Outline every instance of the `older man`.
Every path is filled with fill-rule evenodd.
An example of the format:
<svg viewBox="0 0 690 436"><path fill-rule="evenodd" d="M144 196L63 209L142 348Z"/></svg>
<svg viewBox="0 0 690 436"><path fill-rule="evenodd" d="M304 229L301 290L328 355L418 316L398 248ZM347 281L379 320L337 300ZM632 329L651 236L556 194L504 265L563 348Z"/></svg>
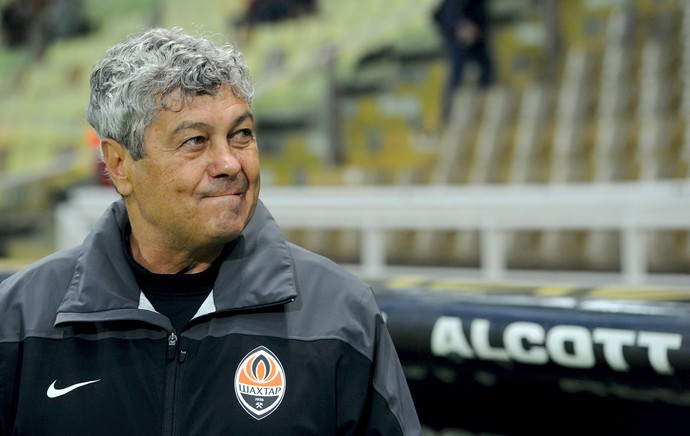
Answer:
<svg viewBox="0 0 690 436"><path fill-rule="evenodd" d="M0 434L130 434L231 435L422 434L399 362L370 287L326 259L286 242L260 198L259 155L251 106L253 89L242 55L231 47L220 47L176 29L153 29L113 47L93 69L88 119L100 136L102 156L114 187L123 197L108 209L81 246L53 254L0 284Z"/></svg>

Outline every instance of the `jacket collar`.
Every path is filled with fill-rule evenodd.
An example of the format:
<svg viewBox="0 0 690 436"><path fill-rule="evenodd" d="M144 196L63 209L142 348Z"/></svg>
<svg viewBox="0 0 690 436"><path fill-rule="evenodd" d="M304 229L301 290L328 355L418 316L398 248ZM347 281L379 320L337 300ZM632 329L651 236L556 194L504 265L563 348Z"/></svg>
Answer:
<svg viewBox="0 0 690 436"><path fill-rule="evenodd" d="M104 213L83 242L70 285L58 310L56 324L73 321L94 321L136 319L150 320L150 310L140 311L141 293L124 255L120 233L129 220L122 200L118 200ZM253 217L223 261L212 294L212 301L208 300L202 309L205 313L246 310L282 304L292 301L297 297L297 288L289 248L276 223L263 203L259 201Z"/></svg>

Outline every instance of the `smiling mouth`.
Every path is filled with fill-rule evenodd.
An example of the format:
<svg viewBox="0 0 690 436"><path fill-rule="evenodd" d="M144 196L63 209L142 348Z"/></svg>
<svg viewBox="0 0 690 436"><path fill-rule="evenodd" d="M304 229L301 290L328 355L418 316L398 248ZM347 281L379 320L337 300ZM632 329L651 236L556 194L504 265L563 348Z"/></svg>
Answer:
<svg viewBox="0 0 690 436"><path fill-rule="evenodd" d="M214 183L206 187L208 189L200 192L200 197L203 198L241 197L245 195L249 186L246 180L240 179L235 181L235 183Z"/></svg>
<svg viewBox="0 0 690 436"><path fill-rule="evenodd" d="M218 193L209 195L209 196L214 197L233 196L240 196L243 194L240 192L228 192L226 193Z"/></svg>
<svg viewBox="0 0 690 436"><path fill-rule="evenodd" d="M244 193L240 192L231 192L227 193L222 193L206 194L201 197L203 198L213 198L234 197L242 197Z"/></svg>

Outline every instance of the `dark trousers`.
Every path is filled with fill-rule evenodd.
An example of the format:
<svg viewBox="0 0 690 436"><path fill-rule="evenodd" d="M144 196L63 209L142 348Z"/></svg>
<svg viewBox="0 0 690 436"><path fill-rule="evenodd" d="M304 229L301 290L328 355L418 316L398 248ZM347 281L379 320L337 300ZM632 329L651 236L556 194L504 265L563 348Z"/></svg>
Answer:
<svg viewBox="0 0 690 436"><path fill-rule="evenodd" d="M446 85L442 97L442 118L444 125L448 120L452 107L453 96L463 79L464 72L466 65L470 62L475 62L479 65L480 73L478 80L478 86L483 89L491 85L494 81L494 75L493 62L485 42L480 42L470 47L465 47L459 44L446 43L446 54L449 65L449 70Z"/></svg>

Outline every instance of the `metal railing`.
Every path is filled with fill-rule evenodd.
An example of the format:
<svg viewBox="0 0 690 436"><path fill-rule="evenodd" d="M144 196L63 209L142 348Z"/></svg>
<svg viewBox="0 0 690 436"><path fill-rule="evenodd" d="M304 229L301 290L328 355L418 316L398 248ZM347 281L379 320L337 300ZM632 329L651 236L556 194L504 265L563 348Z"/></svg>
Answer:
<svg viewBox="0 0 690 436"><path fill-rule="evenodd" d="M364 277L373 278L385 276L389 267L386 256L386 233L393 230L476 230L480 236L480 274L486 280L500 280L508 275L506 238L512 231L529 230L612 230L620 232L620 282L631 285L644 284L649 278L647 263L647 235L654 230L690 230L690 180L666 182L546 185L478 186L302 187L266 187L260 195L282 229L331 230L354 230L361 234L359 269ZM99 215L117 195L111 189L81 188L73 192L69 200L57 209L57 231L58 249L79 244Z"/></svg>

